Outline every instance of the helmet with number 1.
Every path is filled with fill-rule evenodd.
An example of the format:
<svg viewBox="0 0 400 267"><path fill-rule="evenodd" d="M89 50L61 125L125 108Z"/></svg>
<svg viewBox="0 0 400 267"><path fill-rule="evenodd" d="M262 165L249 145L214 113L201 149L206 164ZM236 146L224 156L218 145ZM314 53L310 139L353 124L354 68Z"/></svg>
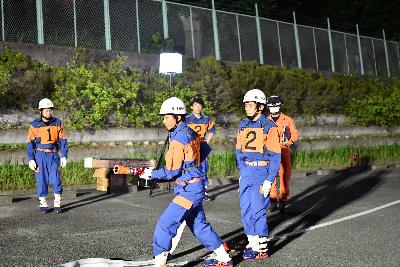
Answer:
<svg viewBox="0 0 400 267"><path fill-rule="evenodd" d="M245 94L243 99L243 103L248 102L253 102L263 104L265 105L266 103L266 97L264 93L261 90L257 89L251 89Z"/></svg>
<svg viewBox="0 0 400 267"><path fill-rule="evenodd" d="M53 102L50 100L51 99L45 98L40 100L38 108L39 110L47 108L51 108L55 109L54 108Z"/></svg>
<svg viewBox="0 0 400 267"><path fill-rule="evenodd" d="M169 98L162 103L159 114L162 115L172 114L175 115L185 115L186 113L186 108L182 100L176 97L173 97Z"/></svg>

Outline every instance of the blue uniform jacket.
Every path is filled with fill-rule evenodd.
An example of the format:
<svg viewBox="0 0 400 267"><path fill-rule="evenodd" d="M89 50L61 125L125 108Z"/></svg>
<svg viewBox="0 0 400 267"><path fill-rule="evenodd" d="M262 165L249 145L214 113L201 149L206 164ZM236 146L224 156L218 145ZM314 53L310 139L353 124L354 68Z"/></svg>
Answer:
<svg viewBox="0 0 400 267"><path fill-rule="evenodd" d="M247 118L241 121L238 128L237 134L236 155L237 165L242 178L244 174L249 172L253 168L264 168L266 176L262 178L272 182L274 181L275 177L279 170L281 156L280 141L278 129L275 123L270 120L263 115L254 122ZM269 161L269 165L264 167L253 167L246 165L245 161Z"/></svg>
<svg viewBox="0 0 400 267"><path fill-rule="evenodd" d="M196 178L205 178L204 170L201 166L201 159L204 159L211 149L205 144L200 147L200 138L195 131L193 131L184 121L170 134L170 143L167 151L165 155L166 166L157 170L153 170L152 175L152 179L168 180L175 179L179 181L187 181ZM200 149L202 152L203 156L201 156Z"/></svg>
<svg viewBox="0 0 400 267"><path fill-rule="evenodd" d="M26 142L27 142L27 157L29 161L35 159L35 150L39 148L42 149L48 149L57 151L61 150L62 157L68 157L68 145L65 132L60 119L53 117L50 121L46 123L40 118L33 121L30 126Z"/></svg>

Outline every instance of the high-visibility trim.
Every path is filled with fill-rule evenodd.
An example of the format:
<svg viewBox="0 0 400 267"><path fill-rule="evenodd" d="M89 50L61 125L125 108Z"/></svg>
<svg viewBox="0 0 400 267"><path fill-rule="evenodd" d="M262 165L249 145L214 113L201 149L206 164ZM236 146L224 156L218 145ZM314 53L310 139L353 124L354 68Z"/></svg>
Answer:
<svg viewBox="0 0 400 267"><path fill-rule="evenodd" d="M194 203L189 200L181 196L176 196L173 200L172 202L186 209L187 210L189 210L192 206L193 204Z"/></svg>
<svg viewBox="0 0 400 267"><path fill-rule="evenodd" d="M38 151L50 153L56 153L59 151L56 149L51 149L37 148L36 150Z"/></svg>
<svg viewBox="0 0 400 267"><path fill-rule="evenodd" d="M246 165L255 167L260 166L268 166L270 163L270 161L265 160L247 161L246 159L245 163Z"/></svg>
<svg viewBox="0 0 400 267"><path fill-rule="evenodd" d="M176 180L175 183L182 186L186 186L188 184L197 183L195 182L199 182L204 179L200 178L193 178L193 179L186 181L180 181Z"/></svg>

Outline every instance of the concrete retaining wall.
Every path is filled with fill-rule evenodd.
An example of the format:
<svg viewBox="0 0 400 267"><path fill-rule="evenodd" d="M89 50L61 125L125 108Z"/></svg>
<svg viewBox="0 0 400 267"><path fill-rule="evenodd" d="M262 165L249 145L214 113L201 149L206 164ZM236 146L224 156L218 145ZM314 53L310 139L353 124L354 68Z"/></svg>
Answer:
<svg viewBox="0 0 400 267"><path fill-rule="evenodd" d="M51 65L59 66L71 64L73 56L76 50L74 47L68 47L48 45L25 44L10 42L0 42L0 51L7 47L13 50L18 51L27 55L33 60L47 63ZM153 54L119 51L110 51L98 49L85 49L80 53L84 55L82 59L86 62L107 62L120 56L126 57L127 59L123 66L144 70L145 69L153 69L157 70L159 67L159 54ZM193 63L193 59L187 57L183 57L183 69L187 68Z"/></svg>
<svg viewBox="0 0 400 267"><path fill-rule="evenodd" d="M94 142L98 143L113 142L126 142L161 141L165 140L167 133L166 129L150 128L111 128L109 129L72 131L67 129L68 138L70 142L81 143L89 143ZM372 127L324 126L319 127L299 127L302 138L306 138L315 139L326 136L346 138L363 135L377 135L400 134L400 128L391 129L376 127ZM0 144L21 144L25 143L27 133L27 129L11 129L9 130L0 130ZM236 136L236 127L226 128L219 127L216 136L218 139L229 140L235 140Z"/></svg>

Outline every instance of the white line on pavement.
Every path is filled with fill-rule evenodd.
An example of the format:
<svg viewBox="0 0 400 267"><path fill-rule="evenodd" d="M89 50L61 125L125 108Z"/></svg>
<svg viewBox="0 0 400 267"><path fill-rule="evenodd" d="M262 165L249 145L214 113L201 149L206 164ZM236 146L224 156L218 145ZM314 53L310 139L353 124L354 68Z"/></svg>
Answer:
<svg viewBox="0 0 400 267"><path fill-rule="evenodd" d="M268 239L270 241L278 240L287 238L287 237L307 232L327 226L328 226L341 222L348 220L365 215L369 214L388 207L399 204L400 200L396 200L387 204L379 206L375 208L362 212L358 213L338 219L319 224L306 228L293 231L292 232L277 236L273 236Z"/></svg>
<svg viewBox="0 0 400 267"><path fill-rule="evenodd" d="M61 265L63 267L71 267L78 263L83 267L97 266L112 267L148 267L153 266L155 260L139 261L124 261L120 260L98 259L84 259L68 263ZM293 231L292 232L277 236L273 236L268 239L270 241L278 240L287 238L287 237L307 232L335 224L352 219L372 213L391 206L399 204L400 200L396 200L387 204L379 206L375 208L348 216L323 223L319 224L306 228ZM183 261L185 262L169 263L168 262L168 266L183 266L189 263L189 261Z"/></svg>

